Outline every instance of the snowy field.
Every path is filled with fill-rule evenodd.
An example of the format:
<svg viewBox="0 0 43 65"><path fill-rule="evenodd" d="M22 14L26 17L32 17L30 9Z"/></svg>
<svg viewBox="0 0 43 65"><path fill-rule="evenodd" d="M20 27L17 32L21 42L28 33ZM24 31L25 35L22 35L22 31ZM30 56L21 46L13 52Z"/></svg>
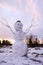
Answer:
<svg viewBox="0 0 43 65"><path fill-rule="evenodd" d="M23 56L25 57L18 57L20 56L16 57L15 57L13 52L11 52L15 50L12 50L12 47L3 47L5 48L0 48L0 65L43 65L43 48L39 47L41 48L37 47L39 48L35 47L37 48L28 48L28 50L27 57Z"/></svg>

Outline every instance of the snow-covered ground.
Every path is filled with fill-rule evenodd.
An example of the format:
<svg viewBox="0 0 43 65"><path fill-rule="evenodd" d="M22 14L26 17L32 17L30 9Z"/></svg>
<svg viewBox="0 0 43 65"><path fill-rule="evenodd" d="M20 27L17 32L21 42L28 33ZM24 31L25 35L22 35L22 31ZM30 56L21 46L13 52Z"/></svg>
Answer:
<svg viewBox="0 0 43 65"><path fill-rule="evenodd" d="M28 48L28 50L27 57L23 56L25 57L18 57L20 56L16 57L15 57L14 53L11 51L15 51L11 49L13 48L11 47L3 47L5 48L0 48L0 65L43 65L43 48L39 47L41 48L37 47L39 48L35 47L37 48Z"/></svg>

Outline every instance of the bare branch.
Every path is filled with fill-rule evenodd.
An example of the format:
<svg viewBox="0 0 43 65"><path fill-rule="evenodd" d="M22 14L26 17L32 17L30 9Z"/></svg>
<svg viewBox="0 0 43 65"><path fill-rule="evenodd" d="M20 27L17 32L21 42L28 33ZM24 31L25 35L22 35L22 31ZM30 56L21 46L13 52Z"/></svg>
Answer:
<svg viewBox="0 0 43 65"><path fill-rule="evenodd" d="M10 26L7 21L7 20L2 17L1 18L3 21L0 22L10 29L13 34L15 34ZM2 22L5 21L7 23Z"/></svg>
<svg viewBox="0 0 43 65"><path fill-rule="evenodd" d="M30 27L27 29L25 30L27 31L26 34L29 33L30 29L34 26L32 22L35 20L33 19L32 19Z"/></svg>

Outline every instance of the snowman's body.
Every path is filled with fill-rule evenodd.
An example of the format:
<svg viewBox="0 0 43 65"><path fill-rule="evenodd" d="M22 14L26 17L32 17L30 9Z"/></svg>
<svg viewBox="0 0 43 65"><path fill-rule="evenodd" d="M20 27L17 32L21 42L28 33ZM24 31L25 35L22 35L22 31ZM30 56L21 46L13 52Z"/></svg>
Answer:
<svg viewBox="0 0 43 65"><path fill-rule="evenodd" d="M26 55L27 51L27 45L23 42L25 38L26 37L24 32L22 30L23 24L19 21L17 22L16 22L14 26L15 30L15 35L14 36L15 42L13 46L14 50L14 54L17 56L21 56Z"/></svg>

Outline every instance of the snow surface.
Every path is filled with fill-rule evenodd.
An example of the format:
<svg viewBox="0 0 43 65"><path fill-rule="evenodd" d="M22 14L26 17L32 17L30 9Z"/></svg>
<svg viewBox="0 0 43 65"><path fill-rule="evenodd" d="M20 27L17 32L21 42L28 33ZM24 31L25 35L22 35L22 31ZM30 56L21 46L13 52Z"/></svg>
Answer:
<svg viewBox="0 0 43 65"><path fill-rule="evenodd" d="M15 56L15 54L13 52L14 48L12 51L12 47L3 47L5 48L0 48L0 65L43 65L43 48L36 48L38 47L34 48L28 48L27 58L26 56L23 57L19 56Z"/></svg>

